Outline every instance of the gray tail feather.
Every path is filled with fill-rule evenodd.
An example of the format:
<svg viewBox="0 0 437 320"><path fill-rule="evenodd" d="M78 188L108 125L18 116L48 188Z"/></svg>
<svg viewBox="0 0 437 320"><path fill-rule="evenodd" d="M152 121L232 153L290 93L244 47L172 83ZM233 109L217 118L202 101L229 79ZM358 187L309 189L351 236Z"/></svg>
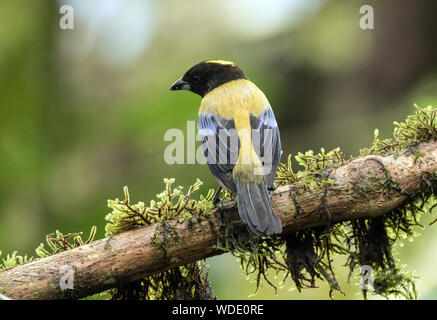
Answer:
<svg viewBox="0 0 437 320"><path fill-rule="evenodd" d="M283 232L281 222L272 208L269 193L264 179L259 183L245 183L235 178L235 183L237 188L238 204L238 208L239 214L244 223L248 226L249 230L256 235L265 234L275 234Z"/></svg>

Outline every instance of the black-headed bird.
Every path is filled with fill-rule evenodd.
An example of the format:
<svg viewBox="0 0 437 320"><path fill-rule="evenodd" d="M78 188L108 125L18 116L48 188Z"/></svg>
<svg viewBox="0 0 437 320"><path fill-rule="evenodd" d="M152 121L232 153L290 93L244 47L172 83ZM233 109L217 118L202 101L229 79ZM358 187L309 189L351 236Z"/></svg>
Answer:
<svg viewBox="0 0 437 320"><path fill-rule="evenodd" d="M242 69L232 62L220 60L207 60L194 65L179 79L171 86L171 90L188 90L200 95L202 99L198 116L198 127L203 149L209 168L220 186L216 193L217 197L222 187L237 194L239 216L254 235L282 233L282 227L281 222L272 208L271 201L271 192L275 187L274 181L281 156L281 146L279 130L273 111L264 93L253 83L247 78Z"/></svg>

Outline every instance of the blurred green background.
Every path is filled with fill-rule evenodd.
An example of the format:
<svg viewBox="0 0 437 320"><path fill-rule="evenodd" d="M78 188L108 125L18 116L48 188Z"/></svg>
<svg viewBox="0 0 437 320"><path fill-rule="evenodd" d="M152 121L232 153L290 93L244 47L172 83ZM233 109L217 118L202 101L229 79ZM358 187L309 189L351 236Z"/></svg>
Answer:
<svg viewBox="0 0 437 320"><path fill-rule="evenodd" d="M34 255L34 250L47 234L57 229L65 232L88 231L93 224L99 228L97 238L103 238L107 199L123 198L122 187L128 185L133 201L148 201L163 189L163 177L175 177L177 184L188 186L198 177L204 182L202 193L217 185L205 165L167 165L163 158L165 146L164 132L172 127L186 131L186 120L196 120L200 97L188 92L169 92L169 86L193 64L206 59L234 60L265 93L273 106L281 131L284 154L339 147L348 155L357 155L359 148L371 144L374 128L379 128L382 138L391 137L394 120L401 121L413 111L413 103L423 106L437 103L437 2L431 0L377 1L317 0L225 0L221 1L93 0L1 0L0 5L0 246L3 256L15 250L22 254ZM398 248L400 260L419 276L418 290L422 299L437 299L436 250L427 244L437 241L435 226L423 229L421 237ZM219 299L247 299L256 286L243 276L234 257L227 254L208 259L210 279ZM265 299L328 299L328 287L320 282L320 289L308 289L299 294L288 279L277 295L266 285L254 298ZM337 256L335 266L345 296L334 294L337 299L361 299L355 278L349 286L343 258ZM375 30L360 30L360 10L362 4L371 4L375 12ZM74 7L74 30L61 30L59 8L63 3Z"/></svg>

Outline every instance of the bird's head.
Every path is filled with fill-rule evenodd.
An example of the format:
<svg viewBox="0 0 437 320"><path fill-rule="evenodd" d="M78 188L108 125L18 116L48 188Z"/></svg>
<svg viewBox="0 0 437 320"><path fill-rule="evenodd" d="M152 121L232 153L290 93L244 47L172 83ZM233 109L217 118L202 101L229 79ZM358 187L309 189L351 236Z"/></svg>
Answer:
<svg viewBox="0 0 437 320"><path fill-rule="evenodd" d="M238 67L235 63L229 61L217 60L205 60L191 67L181 78L174 82L170 89L173 90L188 90L194 92L202 97L215 88L230 81L240 79L247 79L242 69Z"/></svg>

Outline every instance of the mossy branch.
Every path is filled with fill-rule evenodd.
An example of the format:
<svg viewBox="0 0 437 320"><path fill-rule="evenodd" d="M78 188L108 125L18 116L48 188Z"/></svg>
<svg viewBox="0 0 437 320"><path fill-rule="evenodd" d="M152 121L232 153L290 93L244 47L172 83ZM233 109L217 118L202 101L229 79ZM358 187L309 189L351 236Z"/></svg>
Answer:
<svg viewBox="0 0 437 320"><path fill-rule="evenodd" d="M43 299L80 298L134 281L148 275L223 253L222 249L217 245L219 239L221 220L214 209L209 218L204 218L196 223L188 222L180 223L179 218L174 218L167 221L173 232L178 235L177 240L171 239L167 242L165 252L160 246L156 246L156 231L162 229L162 223L158 222L144 227L110 236L52 256L27 263L0 273L0 293L15 299ZM330 209L331 223L347 220L355 220L362 217L379 217L399 206L422 187L425 180L433 186L433 178L437 170L437 141L418 143L413 149L382 156L371 155L357 158L329 171L329 188L315 188L310 185L302 186L302 181L279 187L273 194L272 203L284 226L284 234L288 234L327 224L326 216L320 209L322 204ZM63 273L59 271L64 266L69 266L74 272L74 288L62 290L59 284ZM226 204L229 223L241 224L233 200L229 200Z"/></svg>
<svg viewBox="0 0 437 320"><path fill-rule="evenodd" d="M272 195L272 205L282 221L284 232L277 236L251 237L239 219L233 196L224 192L225 212L221 214L212 206L213 189L198 200L192 200L192 194L202 185L198 179L184 194L182 186L173 188L174 179L165 179L166 189L146 206L143 202L132 204L126 187L124 200L109 200L108 205L113 211L107 215L106 238L94 242L96 229L93 227L87 240L83 240L80 233L63 234L59 231L46 237L47 248L42 244L35 250L40 259L17 255L15 251L0 263L0 298L39 299L82 298L108 289L113 299L215 299L200 260L229 251L240 259L243 273L256 273L257 288L262 280L276 288L267 275L267 269L290 276L299 291L303 288L314 287L316 278L327 280L332 290L341 291L331 264L333 254L346 254L350 274L360 266L371 266L375 271L373 287L375 293L385 296L400 295L410 299L417 296L413 275L403 270L393 255L392 246L403 237L413 237L421 212L431 212L435 207L437 176L437 111L431 107L421 109L416 106L416 112L401 123L395 122L394 139L380 140L376 129L371 148L360 149L360 157L346 160L339 148L329 151L299 153L295 160L306 169L294 174L290 156L287 162L280 165L276 182L279 186ZM364 298L368 289L363 289Z"/></svg>

